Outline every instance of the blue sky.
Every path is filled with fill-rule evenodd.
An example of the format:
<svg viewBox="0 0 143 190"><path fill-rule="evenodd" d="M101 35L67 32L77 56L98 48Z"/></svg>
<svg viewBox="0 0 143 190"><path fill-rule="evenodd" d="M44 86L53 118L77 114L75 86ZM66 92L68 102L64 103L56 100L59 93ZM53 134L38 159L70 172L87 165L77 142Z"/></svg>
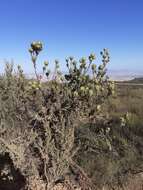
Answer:
<svg viewBox="0 0 143 190"><path fill-rule="evenodd" d="M30 58L27 49L31 41L36 40L40 40L44 42L44 49L39 58L39 65L45 58L51 61L57 58L62 62L62 66L64 69L64 65L63 61L66 56L73 55L78 58L82 56L87 56L91 52L95 52L98 58L100 51L104 48L109 48L111 56L111 62L108 69L115 70L119 70L123 71L127 70L134 71L143 71L143 0L65 0L1 0L0 5L0 70L4 65L4 60L14 60L15 64L21 64L27 74L32 72L32 67L30 63Z"/></svg>

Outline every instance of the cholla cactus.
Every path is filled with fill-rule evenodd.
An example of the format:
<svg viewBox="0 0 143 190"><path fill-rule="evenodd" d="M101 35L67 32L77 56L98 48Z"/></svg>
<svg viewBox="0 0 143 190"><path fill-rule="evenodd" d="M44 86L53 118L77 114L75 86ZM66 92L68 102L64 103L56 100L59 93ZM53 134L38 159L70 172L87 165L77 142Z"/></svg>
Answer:
<svg viewBox="0 0 143 190"><path fill-rule="evenodd" d="M42 43L39 41L36 42L32 42L31 44L31 48L29 50L30 53L33 54L35 53L37 56L41 50L42 52L43 47Z"/></svg>
<svg viewBox="0 0 143 190"><path fill-rule="evenodd" d="M58 60L55 60L55 68L53 76L46 88L42 90L42 94L44 102L44 114L42 111L42 117L41 119L43 127L44 139L42 139L44 146L41 144L41 148L39 149L39 144L35 145L39 151L41 150L45 156L45 160L44 164L48 171L44 174L49 184L53 177L53 179L57 180L59 176L64 175L70 165L71 160L74 155L72 151L74 143L74 129L77 123L79 118L86 117L87 119L91 118L92 119L101 112L104 101L110 96L114 86L112 82L106 76L106 66L109 61L109 56L108 52L105 48L101 54L103 59L102 64L98 67L94 62L96 58L95 54L90 54L88 58L82 57L79 61L79 63L72 57L67 58L66 61L68 71L64 76L60 71L60 64ZM47 73L49 63L44 62L43 71L49 78L49 72ZM47 167L50 163L51 165L50 171ZM49 156L50 157L52 161L49 160Z"/></svg>
<svg viewBox="0 0 143 190"><path fill-rule="evenodd" d="M14 77L12 73L12 68L7 65L6 74L6 79L0 88L5 89L0 92L1 99L2 112L0 112L1 123L0 140L1 152L8 152L16 168L18 168L28 181L31 179L38 179L38 181L42 181L43 186L48 189L52 189L52 185L61 179L63 179L68 172L70 167L77 168L82 174L83 170L74 163L73 158L77 150L74 146L74 142L75 128L78 122L83 118L93 120L102 111L102 105L109 96L110 96L114 86L113 84L106 75L106 66L109 61L109 55L107 50L103 50L102 54L103 60L102 64L98 68L95 62L96 55L91 54L86 58L81 58L78 63L73 57L66 58L66 63L68 71L65 75L60 70L60 64L58 60L55 60L55 68L53 77L49 78L50 73L52 73L49 69L49 64L46 60L43 65L43 72L42 76L38 74L36 62L39 54L43 48L42 42L32 42L29 50L34 68L36 78L28 82L24 77L22 69L19 67L19 73L18 77ZM42 83L41 79L45 74L49 81ZM3 131L2 127L4 124L4 129L8 129Z"/></svg>

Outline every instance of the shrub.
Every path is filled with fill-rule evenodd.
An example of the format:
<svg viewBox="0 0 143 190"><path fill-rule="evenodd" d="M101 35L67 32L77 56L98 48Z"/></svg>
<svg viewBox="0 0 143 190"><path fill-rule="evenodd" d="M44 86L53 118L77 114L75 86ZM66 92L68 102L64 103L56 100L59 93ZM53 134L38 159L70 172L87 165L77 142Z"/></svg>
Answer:
<svg viewBox="0 0 143 190"><path fill-rule="evenodd" d="M75 163L73 158L77 151L74 145L75 137L75 127L78 125L79 121L83 119L93 121L101 112L102 106L106 99L114 93L114 83L110 81L106 74L106 66L109 61L109 55L107 50L105 49L101 52L102 60L102 64L98 68L94 62L95 58L95 54L91 54L88 59L82 58L77 63L73 57L66 58L66 64L68 71L65 75L61 73L58 60L55 61L55 69L52 78L48 66L48 61L44 62L43 71L43 75L38 74L36 61L40 52L43 48L42 42L33 42L29 51L31 55L33 65L36 79L30 80L26 79L20 66L18 66L18 72L15 76L13 72L13 66L9 64L6 64L5 74L0 78L0 149L0 153L3 155L8 154L13 163L15 168L18 169L25 178L27 182L27 188L32 189L34 180L40 181L45 189L51 189L56 182L63 180L68 173L71 167L80 171L85 176L83 170ZM46 74L47 81L43 82L41 81Z"/></svg>
<svg viewBox="0 0 143 190"><path fill-rule="evenodd" d="M77 154L75 155L75 159L78 164L84 169L93 182L96 188L102 189L103 186L107 186L111 189L117 189L121 187L121 189L127 189L123 187L128 185L129 180L137 174L142 174L143 168L143 164L142 160L143 156L142 129L143 125L138 118L128 112L124 117L125 122L123 126L121 119L117 116L115 116L110 119L100 118L94 123L89 123L83 124L81 121L81 125L77 129L75 135L75 139L76 145L80 147Z"/></svg>

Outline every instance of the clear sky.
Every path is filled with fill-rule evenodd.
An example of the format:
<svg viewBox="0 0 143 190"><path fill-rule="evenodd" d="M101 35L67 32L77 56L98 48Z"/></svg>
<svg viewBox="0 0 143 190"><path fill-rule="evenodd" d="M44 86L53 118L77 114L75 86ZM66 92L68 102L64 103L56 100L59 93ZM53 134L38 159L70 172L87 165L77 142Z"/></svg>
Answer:
<svg viewBox="0 0 143 190"><path fill-rule="evenodd" d="M109 69L114 70L122 70L143 71L143 0L1 0L0 3L0 67L1 71L5 59L9 60L13 59L16 64L21 64L26 72L32 72L32 68L30 65L30 57L27 51L29 43L34 40L40 40L44 42L44 50L41 54L40 61L45 59L54 60L54 58L58 58L59 60L63 61L66 56L73 55L78 58L81 56L86 56L91 52L96 52L98 57L100 51L104 48L109 48L111 56L111 61Z"/></svg>

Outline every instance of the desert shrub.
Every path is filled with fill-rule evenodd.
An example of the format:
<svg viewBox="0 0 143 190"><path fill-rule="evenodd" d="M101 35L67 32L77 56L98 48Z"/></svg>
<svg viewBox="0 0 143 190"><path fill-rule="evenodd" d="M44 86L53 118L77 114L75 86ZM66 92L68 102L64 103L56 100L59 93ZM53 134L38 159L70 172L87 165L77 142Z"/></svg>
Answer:
<svg viewBox="0 0 143 190"><path fill-rule="evenodd" d="M39 54L43 47L41 42L33 42L29 50L30 53L35 74L35 79L30 80L26 79L20 66L18 66L18 71L16 75L13 71L13 66L9 64L6 64L5 74L0 79L0 151L1 155L8 154L16 170L18 169L27 181L27 186L24 188L32 189L35 180L42 184L44 189L51 189L54 184L64 179L70 168L76 169L86 177L84 170L77 165L73 159L77 151L77 147L74 146L75 138L75 128L81 120L87 120L94 121L101 112L102 106L106 99L114 93L114 83L110 81L106 74L106 66L109 61L109 55L107 50L105 49L101 52L102 60L102 64L98 66L94 63L95 55L91 54L88 58L81 58L78 63L73 57L66 58L67 74L61 74L58 60L55 61L55 65L54 74L51 76L47 61L44 62L43 69L43 74L39 76L36 62ZM41 81L45 75L47 77L47 81Z"/></svg>
<svg viewBox="0 0 143 190"><path fill-rule="evenodd" d="M79 126L76 130L76 136L75 140L76 144L80 147L77 154L76 153L75 159L77 162L84 170L92 180L96 187L100 189L104 186L106 186L110 189L120 189L118 188L125 189L123 185L126 185L130 179L130 177L134 178L135 174L142 173L143 169L143 145L142 141L143 133L143 116L142 118L143 108L142 102L143 98L142 93L142 88L139 86L132 86L118 85L115 86L116 92L115 96L110 97L104 102L103 107L104 113L109 113L105 115L102 115L93 122L85 123L81 122Z"/></svg>
<svg viewBox="0 0 143 190"><path fill-rule="evenodd" d="M108 186L110 190L115 188L115 189L120 187L123 188L128 182L130 175L134 175L139 173L143 171L143 164L142 160L143 156L142 129L142 124L138 122L138 118L133 115L128 113L129 114L124 115L125 122L123 126L122 121L119 116L115 116L110 119L103 118L98 120L94 123L90 123L86 124L81 123L80 127L77 128L76 133L76 144L80 147L77 155L76 153L75 159L80 166L85 170L92 180L96 188L100 189L104 186Z"/></svg>

